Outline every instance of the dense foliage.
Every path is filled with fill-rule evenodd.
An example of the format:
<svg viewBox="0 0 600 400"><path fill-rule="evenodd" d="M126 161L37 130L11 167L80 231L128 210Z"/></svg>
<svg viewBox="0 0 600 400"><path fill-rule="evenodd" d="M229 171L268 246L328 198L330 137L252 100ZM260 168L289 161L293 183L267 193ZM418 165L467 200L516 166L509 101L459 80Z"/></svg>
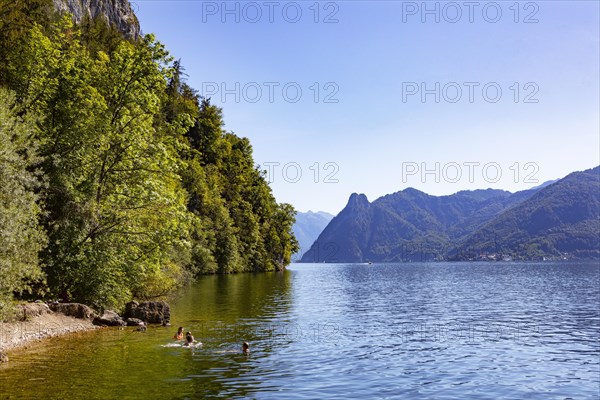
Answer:
<svg viewBox="0 0 600 400"><path fill-rule="evenodd" d="M55 15L49 1L16 2L0 0L0 84L3 88L0 105L0 183L0 220L2 256L0 279L0 300L30 287L64 300L85 302L98 308L120 307L132 297L146 299L161 296L198 274L282 270L298 247L291 231L296 211L288 204L277 204L262 173L255 165L249 140L224 131L221 111L187 85L182 67L151 34L136 40L126 40L102 21L87 21L76 27L69 16Z"/></svg>
<svg viewBox="0 0 600 400"><path fill-rule="evenodd" d="M16 117L14 109L14 97L4 89L0 88L0 321L10 309L13 293L22 293L30 288L30 284L42 277L38 259L38 254L45 242L45 237L38 221L40 209L37 203L39 196L35 193L42 183L31 169L37 161L36 150L32 140L35 130L34 121Z"/></svg>

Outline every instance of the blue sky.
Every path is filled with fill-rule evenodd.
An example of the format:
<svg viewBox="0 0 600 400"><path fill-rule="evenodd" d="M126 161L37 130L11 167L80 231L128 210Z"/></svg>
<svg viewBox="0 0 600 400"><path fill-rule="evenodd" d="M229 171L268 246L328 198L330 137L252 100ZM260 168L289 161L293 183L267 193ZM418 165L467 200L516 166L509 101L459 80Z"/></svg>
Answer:
<svg viewBox="0 0 600 400"><path fill-rule="evenodd" d="M132 3L145 33L154 33L185 66L189 83L224 109L226 129L251 139L256 162L272 172L268 175L277 201L291 203L299 210L340 212L352 192L365 193L370 200L411 186L435 195L488 187L513 191L527 189L545 181L600 164L599 1L482 2L317 1L178 1L143 0Z"/></svg>

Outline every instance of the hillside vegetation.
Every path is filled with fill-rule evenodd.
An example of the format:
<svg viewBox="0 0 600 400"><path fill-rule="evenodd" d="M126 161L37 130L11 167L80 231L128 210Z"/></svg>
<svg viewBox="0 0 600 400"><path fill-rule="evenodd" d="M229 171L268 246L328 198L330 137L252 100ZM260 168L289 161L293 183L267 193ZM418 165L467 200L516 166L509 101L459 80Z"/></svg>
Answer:
<svg viewBox="0 0 600 400"><path fill-rule="evenodd" d="M290 204L277 204L263 172L255 165L249 140L224 130L222 112L186 83L184 69L152 35L127 39L120 31L106 23L106 18L86 19L75 25L70 15L56 12L52 0L0 1L0 222L0 311L8 308L14 295L27 294L83 302L98 308L119 308L132 298L149 299L162 296L199 274L281 270L298 247L292 232L295 212Z"/></svg>

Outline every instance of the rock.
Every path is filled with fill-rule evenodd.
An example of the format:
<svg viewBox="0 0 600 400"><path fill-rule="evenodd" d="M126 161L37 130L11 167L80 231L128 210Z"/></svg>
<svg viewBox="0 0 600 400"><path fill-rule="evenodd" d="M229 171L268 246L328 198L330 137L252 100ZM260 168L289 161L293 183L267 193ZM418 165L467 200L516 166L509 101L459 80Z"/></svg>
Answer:
<svg viewBox="0 0 600 400"><path fill-rule="evenodd" d="M146 332L147 328L145 325L142 325L140 326L135 330L141 332Z"/></svg>
<svg viewBox="0 0 600 400"><path fill-rule="evenodd" d="M133 316L134 312L134 311L139 305L140 304L136 301L132 301L128 303L127 303L125 307L125 311L124 315L126 318L130 318Z"/></svg>
<svg viewBox="0 0 600 400"><path fill-rule="evenodd" d="M117 326L125 326L126 322L115 312L110 310L105 310L101 317L95 317L93 321L94 325Z"/></svg>
<svg viewBox="0 0 600 400"><path fill-rule="evenodd" d="M53 0L54 8L63 13L70 13L77 24L82 23L87 18L95 19L99 18L114 26L129 39L137 39L140 35L140 24L128 0Z"/></svg>
<svg viewBox="0 0 600 400"><path fill-rule="evenodd" d="M85 319L90 320L94 319L96 316L95 312L89 307L85 305L78 303L50 303L50 309L55 312L81 319Z"/></svg>
<svg viewBox="0 0 600 400"><path fill-rule="evenodd" d="M51 311L49 307L45 304L33 303L27 304L21 304L16 306L16 316L19 321L25 321L38 316L50 313Z"/></svg>
<svg viewBox="0 0 600 400"><path fill-rule="evenodd" d="M127 318L126 321L127 326L145 326L145 324L142 320L135 318Z"/></svg>
<svg viewBox="0 0 600 400"><path fill-rule="evenodd" d="M169 304L163 301L157 302L145 302L139 303L135 302L131 302L126 305L126 309L125 318L137 318L147 323L166 324L170 324L170 308Z"/></svg>
<svg viewBox="0 0 600 400"><path fill-rule="evenodd" d="M0 363L7 363L9 361L8 356L2 353L0 353Z"/></svg>

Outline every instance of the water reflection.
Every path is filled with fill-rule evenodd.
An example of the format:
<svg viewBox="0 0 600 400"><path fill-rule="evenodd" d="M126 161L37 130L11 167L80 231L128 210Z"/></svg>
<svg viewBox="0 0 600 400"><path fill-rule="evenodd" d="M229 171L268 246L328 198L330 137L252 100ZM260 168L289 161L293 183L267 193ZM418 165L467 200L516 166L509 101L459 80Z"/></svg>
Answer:
<svg viewBox="0 0 600 400"><path fill-rule="evenodd" d="M137 332L130 328L122 330L110 328L49 340L11 354L11 363L0 367L0 399L40 398L97 399L115 398L191 398L216 396L243 397L260 388L259 377L269 372L257 361L276 350L278 343L265 335L288 313L291 294L291 272L274 273L203 277L195 284L182 290L172 299L172 327L150 327L146 333ZM196 339L204 344L197 348L169 347L178 325L194 333ZM253 348L250 356L241 355L241 341L249 341Z"/></svg>
<svg viewBox="0 0 600 400"><path fill-rule="evenodd" d="M279 272L264 274L246 274L231 276L208 276L201 279L194 285L180 292L172 304L176 311L172 324L181 325L194 333L195 337L203 343L202 349L193 350L186 360L185 369L179 374L175 374L173 378L188 381L191 393L201 393L206 396L244 397L260 388L261 383L259 377L268 374L257 360L267 356L279 342L273 340L271 328L287 315L289 310L291 291L291 272ZM241 345L245 340L252 344L250 356L242 354Z"/></svg>
<svg viewBox="0 0 600 400"><path fill-rule="evenodd" d="M349 265L295 265L285 273L204 277L196 284L181 291L172 300L172 328L152 327L145 333L109 329L52 340L13 355L10 365L0 366L0 398L147 398L283 398L287 399L392 397L397 398L592 398L598 395L600 309L596 306L600 293L598 264L506 263L415 263L411 264ZM162 347L169 343L179 324L192 332L204 345L200 348ZM241 354L241 341L251 342L251 356Z"/></svg>

